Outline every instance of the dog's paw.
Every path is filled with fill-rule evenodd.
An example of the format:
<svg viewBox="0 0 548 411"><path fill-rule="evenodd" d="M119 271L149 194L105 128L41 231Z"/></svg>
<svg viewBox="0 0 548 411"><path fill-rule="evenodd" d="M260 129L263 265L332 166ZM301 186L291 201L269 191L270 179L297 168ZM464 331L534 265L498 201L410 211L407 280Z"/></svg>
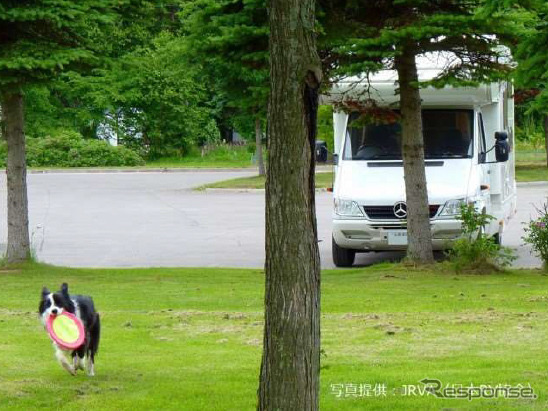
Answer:
<svg viewBox="0 0 548 411"><path fill-rule="evenodd" d="M87 375L90 377L94 377L95 375L94 365L93 363L89 363L87 369Z"/></svg>
<svg viewBox="0 0 548 411"><path fill-rule="evenodd" d="M76 376L76 370L73 366L68 363L64 363L62 364L64 369L71 374L71 375Z"/></svg>

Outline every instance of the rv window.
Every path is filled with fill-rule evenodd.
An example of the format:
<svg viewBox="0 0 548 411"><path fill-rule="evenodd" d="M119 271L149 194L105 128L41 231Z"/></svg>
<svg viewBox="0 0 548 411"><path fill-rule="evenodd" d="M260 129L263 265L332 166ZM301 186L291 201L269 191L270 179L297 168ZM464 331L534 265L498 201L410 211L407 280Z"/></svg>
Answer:
<svg viewBox="0 0 548 411"><path fill-rule="evenodd" d="M472 137L473 133L473 110L423 110L422 114L425 151L425 158L430 159L471 158L473 153ZM401 125L397 120L383 123L365 122L357 112L350 116L348 129L343 156L343 160L401 160Z"/></svg>

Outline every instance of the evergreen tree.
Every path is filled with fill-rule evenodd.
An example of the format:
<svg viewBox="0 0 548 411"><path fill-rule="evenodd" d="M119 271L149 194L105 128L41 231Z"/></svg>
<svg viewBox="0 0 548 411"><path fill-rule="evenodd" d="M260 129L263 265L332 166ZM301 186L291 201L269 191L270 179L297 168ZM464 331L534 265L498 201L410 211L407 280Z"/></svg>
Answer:
<svg viewBox="0 0 548 411"><path fill-rule="evenodd" d="M256 149L260 175L265 173L262 155L262 126L265 117L268 93L268 27L265 0L192 0L185 4L181 13L184 31L187 36L188 49L196 64L200 66L206 76L212 92L221 97L232 116L237 119L232 123L239 124L246 121L254 125Z"/></svg>
<svg viewBox="0 0 548 411"><path fill-rule="evenodd" d="M518 63L518 67L516 73L516 79L518 86L528 89L534 89L529 93L522 93L522 95L534 96L527 104L529 112L536 117L542 118L542 124L544 129L545 143L545 147L547 154L547 166L548 164L548 49L546 46L548 43L548 2L541 0L533 0L527 4L527 10L530 20L527 26L528 29L523 32L514 48L514 53Z"/></svg>
<svg viewBox="0 0 548 411"><path fill-rule="evenodd" d="M76 1L62 0L3 0L0 4L0 87L2 114L2 130L8 146L7 173L8 201L8 237L7 258L8 264L23 261L30 257L30 248L28 224L28 206L26 182L23 89L25 85L49 81L62 71L71 68L83 69L97 60L94 45L90 40L94 30L108 22L113 10L111 0L80 0Z"/></svg>
<svg viewBox="0 0 548 411"><path fill-rule="evenodd" d="M471 85L492 80L507 73L509 69L504 51L500 43L514 37L516 29L521 29L522 21L511 16L508 9L498 8L483 0L381 0L373 2L362 0L319 0L323 7L324 25L332 43L340 45L335 51L327 54L330 64L339 75L354 75L364 78L364 74L384 69L397 70L400 99L400 109L402 120L402 152L408 212L407 223L409 238L407 257L414 262L427 263L433 260L424 160L420 93L416 57L430 53L443 53L450 56L452 61L440 76L430 83L440 87L446 84L459 85Z"/></svg>

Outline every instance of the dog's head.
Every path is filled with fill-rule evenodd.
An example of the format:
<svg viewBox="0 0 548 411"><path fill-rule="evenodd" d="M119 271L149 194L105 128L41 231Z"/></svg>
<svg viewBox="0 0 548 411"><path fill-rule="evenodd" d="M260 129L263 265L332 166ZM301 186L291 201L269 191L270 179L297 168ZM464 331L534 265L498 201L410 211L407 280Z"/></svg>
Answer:
<svg viewBox="0 0 548 411"><path fill-rule="evenodd" d="M42 289L41 300L39 307L39 313L44 321L51 315L58 315L64 312L75 313L75 308L74 303L71 299L68 292L68 284L63 283L59 292L52 293L45 287Z"/></svg>

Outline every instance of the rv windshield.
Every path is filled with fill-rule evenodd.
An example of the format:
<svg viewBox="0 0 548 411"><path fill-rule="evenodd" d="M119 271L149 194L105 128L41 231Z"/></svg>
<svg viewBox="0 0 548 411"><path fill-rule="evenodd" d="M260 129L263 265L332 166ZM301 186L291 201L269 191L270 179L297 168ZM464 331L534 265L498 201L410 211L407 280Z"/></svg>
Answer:
<svg viewBox="0 0 548 411"><path fill-rule="evenodd" d="M473 154L472 138L473 134L473 110L422 110L425 159L471 158ZM354 113L350 116L343 156L343 160L401 160L401 125L397 122L378 124L370 123L365 125L359 120L359 113Z"/></svg>

